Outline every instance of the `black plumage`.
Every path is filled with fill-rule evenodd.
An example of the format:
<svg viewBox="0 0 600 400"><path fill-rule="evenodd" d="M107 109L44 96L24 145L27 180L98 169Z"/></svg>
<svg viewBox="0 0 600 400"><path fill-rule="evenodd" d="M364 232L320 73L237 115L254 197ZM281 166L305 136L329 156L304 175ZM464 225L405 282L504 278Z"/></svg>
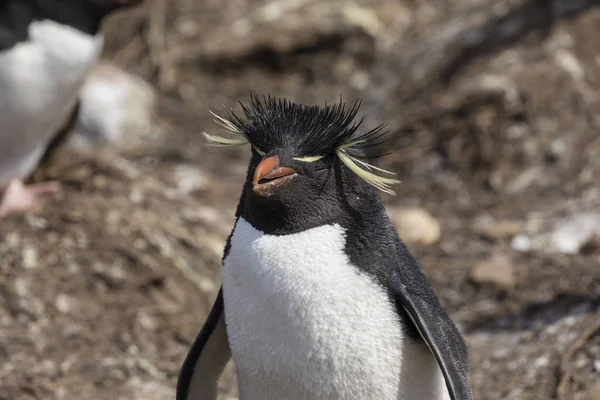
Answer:
<svg viewBox="0 0 600 400"><path fill-rule="evenodd" d="M363 133L359 133L359 129L363 123L363 119L355 120L362 101L357 100L349 107L341 100L334 104L326 104L322 107L295 103L285 99L280 99L270 96L265 97L261 100L257 95L252 94L249 105L241 104L244 116L242 117L231 111L227 118L244 137L254 146L263 152L268 153L276 149L284 149L298 157L327 156L332 154L338 149L349 144L354 143L349 149L353 155L364 156L363 149L376 143L380 144L380 140L385 133L383 124Z"/></svg>
<svg viewBox="0 0 600 400"><path fill-rule="evenodd" d="M231 113L222 123L244 137L261 151L253 150L245 183L236 213L236 221L242 219L259 231L267 235L290 235L325 225L339 225L345 232L344 252L358 272L368 276L385 290L399 317L398 321L407 337L412 340L425 342L440 366L451 400L471 400L472 396L468 378L468 352L462 336L440 303L427 279L416 261L402 242L389 219L376 189L345 162L339 153L341 147L362 139L355 150L361 152L361 145L372 143L380 133L380 129L361 134L357 132L361 122L352 123L358 113L359 101L347 110L342 103L323 107L307 106L269 97L261 102L254 96L249 106L243 106L244 120ZM220 293L208 319L184 363L179 377L177 399L187 400L192 386L204 385L212 379L205 370L207 364L212 362L220 368L231 355L225 341L214 333L223 321L223 301ZM297 176L274 193L266 197L255 191L256 181L253 177L261 163L276 156L278 161L276 167L291 168ZM298 156L317 156L326 156L310 162L297 161ZM369 298L353 298L346 306L351 309L353 302L370 302ZM230 236L227 242L224 259L230 250ZM404 360L409 369L411 360ZM204 352L208 345L212 350Z"/></svg>

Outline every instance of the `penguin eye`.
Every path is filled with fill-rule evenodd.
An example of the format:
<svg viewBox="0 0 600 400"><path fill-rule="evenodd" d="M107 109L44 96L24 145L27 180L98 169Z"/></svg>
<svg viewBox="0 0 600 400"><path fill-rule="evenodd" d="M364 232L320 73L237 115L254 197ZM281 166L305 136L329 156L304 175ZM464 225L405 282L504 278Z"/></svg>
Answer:
<svg viewBox="0 0 600 400"><path fill-rule="evenodd" d="M293 158L294 160L302 162L310 163L315 162L324 158L326 156L307 156L305 157L297 157Z"/></svg>
<svg viewBox="0 0 600 400"><path fill-rule="evenodd" d="M264 156L266 153L265 152L261 150L257 147L253 145L252 146L257 153L262 156Z"/></svg>

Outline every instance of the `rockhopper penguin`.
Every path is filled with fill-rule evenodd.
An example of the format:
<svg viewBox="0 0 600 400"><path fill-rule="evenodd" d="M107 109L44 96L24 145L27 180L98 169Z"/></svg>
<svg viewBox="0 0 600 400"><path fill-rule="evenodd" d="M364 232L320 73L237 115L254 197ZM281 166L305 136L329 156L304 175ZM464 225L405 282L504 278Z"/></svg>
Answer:
<svg viewBox="0 0 600 400"><path fill-rule="evenodd" d="M139 3L144 0L0 0L0 217L37 207L48 197L58 192L60 186L55 182L46 182L29 186L24 186L23 181L34 171L50 144L56 143L57 135L68 131L68 125L75 120L78 92L87 74L102 54L103 38L99 31L101 20L116 9Z"/></svg>
<svg viewBox="0 0 600 400"><path fill-rule="evenodd" d="M440 304L425 276L399 237L387 216L376 189L393 194L390 186L398 181L375 173L388 173L367 163L365 149L378 141L382 134L381 128L359 134L360 121L354 122L360 103L348 108L341 103L322 107L302 105L270 97L262 100L253 95L250 105L243 107L244 118L233 113L215 118L235 137L222 137L205 134L208 140L219 145L251 144L252 154L233 229L226 243L222 266L222 285L210 314L189 352L180 371L177 388L177 400L211 400L217 397L217 380L232 355L238 376L239 394L242 400L296 400L335 399L358 400L471 400L472 396L468 379L467 350L460 333Z"/></svg>

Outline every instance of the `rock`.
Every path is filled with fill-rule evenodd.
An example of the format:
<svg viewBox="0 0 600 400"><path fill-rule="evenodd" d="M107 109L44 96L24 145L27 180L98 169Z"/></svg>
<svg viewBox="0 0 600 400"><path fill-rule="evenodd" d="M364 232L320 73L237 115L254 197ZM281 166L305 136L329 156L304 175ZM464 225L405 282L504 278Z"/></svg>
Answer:
<svg viewBox="0 0 600 400"><path fill-rule="evenodd" d="M124 71L115 65L105 62L101 62L92 71L80 91L80 107L75 126L72 141L75 145L87 145L105 142L121 142L132 137L141 136L151 131L157 106L157 96L154 89L151 85L140 78Z"/></svg>
<svg viewBox="0 0 600 400"><path fill-rule="evenodd" d="M407 208L398 210L390 209L389 212L390 218L397 229L400 237L405 243L418 243L428 245L438 242L441 234L441 227L439 222L430 214L425 210L421 208Z"/></svg>
<svg viewBox="0 0 600 400"><path fill-rule="evenodd" d="M25 246L22 251L23 268L28 269L36 268L38 264L38 254L37 249L29 246Z"/></svg>
<svg viewBox="0 0 600 400"><path fill-rule="evenodd" d="M532 248L532 242L530 237L525 234L517 234L519 235L515 235L511 241L511 247L515 250L521 252L527 252L531 250Z"/></svg>
<svg viewBox="0 0 600 400"><path fill-rule="evenodd" d="M501 100L505 109L511 112L519 112L524 108L520 95L518 86L509 76L492 74L487 74L470 81L461 89L465 98L475 99L488 98L497 98Z"/></svg>
<svg viewBox="0 0 600 400"><path fill-rule="evenodd" d="M159 324L156 318L148 313L147 311L143 310L137 314L137 320L141 327L145 329L147 331L152 331L150 332L156 331L157 328Z"/></svg>
<svg viewBox="0 0 600 400"><path fill-rule="evenodd" d="M55 303L55 307L60 313L67 314L73 309L76 302L72 297L62 293L60 293L56 296Z"/></svg>
<svg viewBox="0 0 600 400"><path fill-rule="evenodd" d="M479 234L489 239L499 240L514 236L522 229L522 222L515 220L495 220L492 216L485 215L477 218L473 224L473 230Z"/></svg>
<svg viewBox="0 0 600 400"><path fill-rule="evenodd" d="M4 243L8 245L10 249L11 248L15 248L18 247L21 240L21 239L20 235L14 232L7 232L3 239Z"/></svg>
<svg viewBox="0 0 600 400"><path fill-rule="evenodd" d="M532 251L536 251L547 253L578 254L584 246L593 245L600 245L600 214L591 212L582 212L560 220L555 224L553 229L536 235L527 235L522 233L515 236L512 240L511 244L514 249L521 252Z"/></svg>
<svg viewBox="0 0 600 400"><path fill-rule="evenodd" d="M14 282L14 291L18 296L23 298L25 297L29 297L30 292L31 282L27 279L23 277L18 277Z"/></svg>
<svg viewBox="0 0 600 400"><path fill-rule="evenodd" d="M516 283L516 280L514 266L511 260L507 255L499 254L491 257L474 265L470 272L470 276L473 281L479 283L491 283L495 285L506 289L514 287Z"/></svg>
<svg viewBox="0 0 600 400"><path fill-rule="evenodd" d="M551 233L549 243L550 247L548 250L565 254L576 254L580 252L581 248L591 243L600 239L600 214L590 213L582 213L562 220L557 223L555 229Z"/></svg>
<svg viewBox="0 0 600 400"><path fill-rule="evenodd" d="M183 165L178 165L173 172L173 179L176 183L177 187L177 192L185 197L193 192L206 190L212 182L200 168Z"/></svg>
<svg viewBox="0 0 600 400"><path fill-rule="evenodd" d="M557 64L565 71L570 74L573 79L577 81L583 80L585 76L584 68L574 54L564 49L561 49L556 52L555 57Z"/></svg>

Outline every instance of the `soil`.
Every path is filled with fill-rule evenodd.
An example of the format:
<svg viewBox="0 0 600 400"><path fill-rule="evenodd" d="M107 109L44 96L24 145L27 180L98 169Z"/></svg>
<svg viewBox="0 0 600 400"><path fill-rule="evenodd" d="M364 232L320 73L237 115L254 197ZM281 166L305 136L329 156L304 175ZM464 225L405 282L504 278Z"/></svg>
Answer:
<svg viewBox="0 0 600 400"><path fill-rule="evenodd" d="M155 130L130 138L127 143L83 151L61 145L35 175L35 179L58 179L63 185L63 194L37 213L2 219L0 230L0 399L173 399L178 370L212 303L219 286L219 263L244 178L248 149L206 147L200 132L218 130L208 111L236 106L253 91L315 104L362 98L366 126L388 122L388 155L378 160L378 165L395 171L402 180L395 197L383 195L387 208L418 207L428 211L441 225L441 239L433 244L409 244L442 301L463 332L470 350L471 376L475 399L561 399L592 400L600 397L600 246L590 244L576 254L560 254L544 248L518 252L511 243L515 234L539 235L564 218L582 211L600 212L600 98L600 10L597 1L493 1L291 0L281 1L157 0L112 17L106 22L106 58L155 85L161 97ZM472 272L476 265L498 255L514 272L514 277L501 282L476 280ZM237 399L233 367L229 366L220 384L223 398Z"/></svg>

